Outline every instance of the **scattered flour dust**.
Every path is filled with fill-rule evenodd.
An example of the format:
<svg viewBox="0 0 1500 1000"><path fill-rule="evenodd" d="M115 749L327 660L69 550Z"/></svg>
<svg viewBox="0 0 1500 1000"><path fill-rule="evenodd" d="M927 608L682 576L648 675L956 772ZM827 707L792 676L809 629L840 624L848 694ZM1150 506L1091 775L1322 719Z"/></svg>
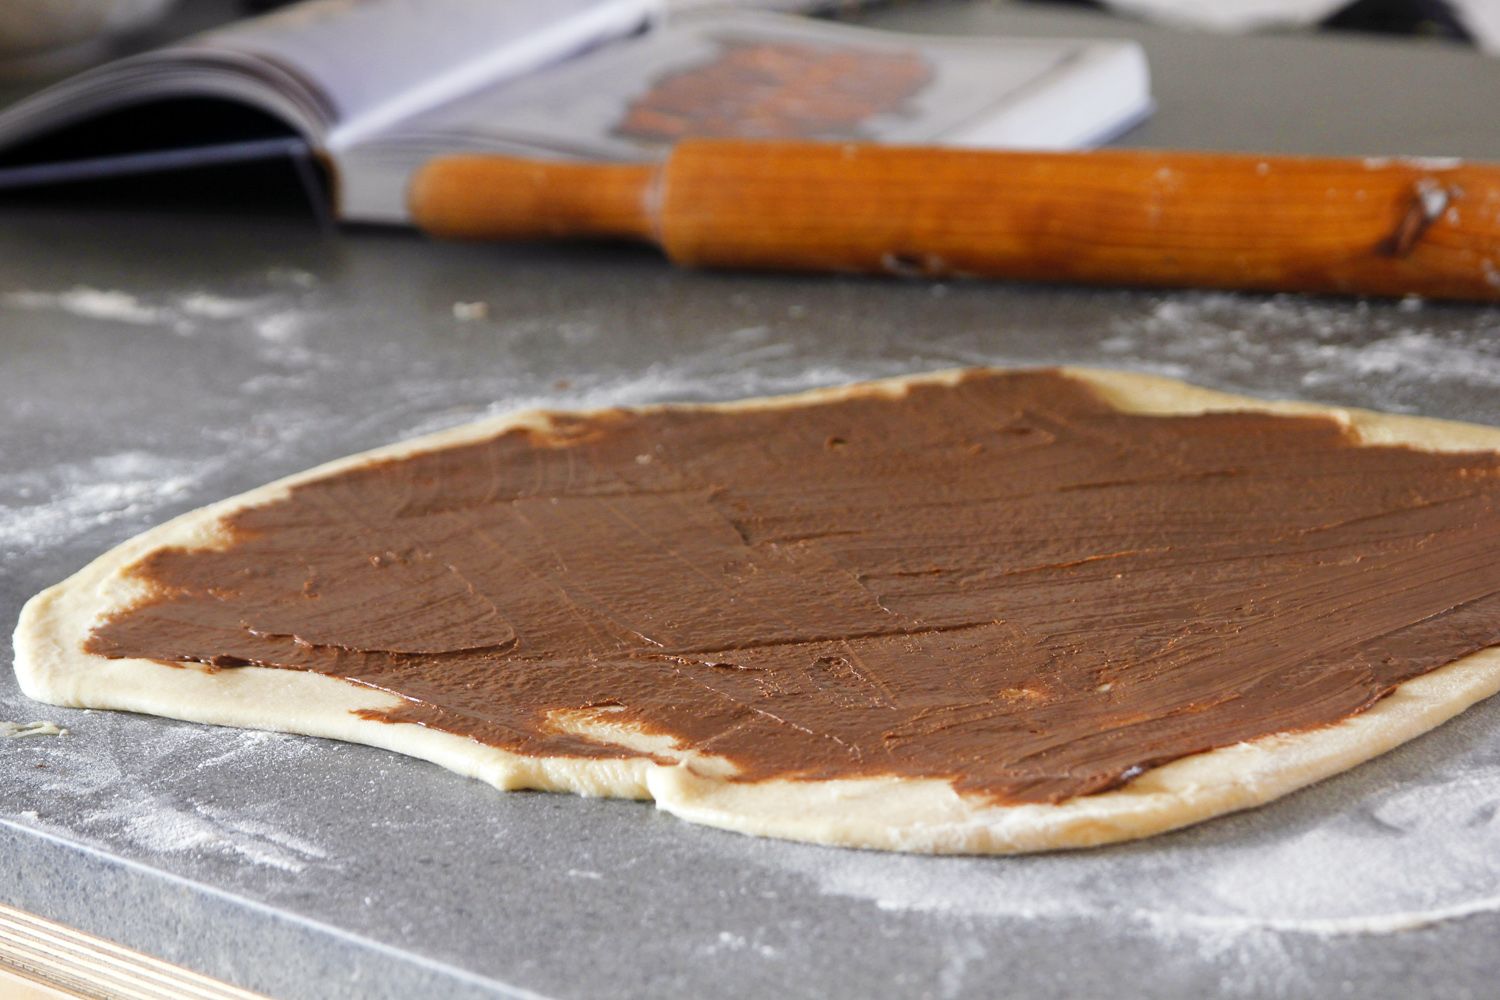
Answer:
<svg viewBox="0 0 1500 1000"><path fill-rule="evenodd" d="M84 317L137 325L155 325L162 322L166 315L162 308L148 304L130 293L117 290L105 290L84 286L76 286L63 291L55 292L24 290L7 293L3 300L6 305L29 310L57 310Z"/></svg>
<svg viewBox="0 0 1500 1000"><path fill-rule="evenodd" d="M1423 319L1428 307L1419 298L1402 299L1394 308L1372 307L1367 303L1330 303L1298 296L1244 296L1225 293L1194 293L1162 297L1143 315L1121 316L1098 346L1108 359L1191 380L1196 372L1211 371L1234 380L1278 388L1299 384L1315 395L1320 388L1364 384L1383 389L1390 398L1381 406L1392 409L1411 408L1419 393L1407 392L1450 383L1487 389L1500 388L1500 312L1496 312L1488 337Z"/></svg>
<svg viewBox="0 0 1500 1000"><path fill-rule="evenodd" d="M255 332L264 340L278 344L287 344L296 340L305 326L305 315L298 310L289 309L270 313L257 319L254 325Z"/></svg>
<svg viewBox="0 0 1500 1000"><path fill-rule="evenodd" d="M285 817L275 813L274 804L250 804L221 800L226 778L253 760L255 766L291 770L295 759L309 752L308 740L277 733L166 723L130 740L134 763L126 774L112 753L102 752L97 740L109 738L95 729L90 740L61 745L48 756L49 769L37 790L60 804L88 799L91 808L67 818L70 831L159 855L214 855L296 874L314 864L334 864L326 848L288 829ZM184 768L184 760L197 762Z"/></svg>
<svg viewBox="0 0 1500 1000"><path fill-rule="evenodd" d="M119 818L113 813L95 814L119 819L119 833L136 846L148 851L167 854L201 851L232 855L254 864L294 872L304 871L309 862L325 860L327 853L315 844L287 833L272 824L234 815L231 811L206 807L184 807L165 800L148 800L135 804L139 811Z"/></svg>
<svg viewBox="0 0 1500 1000"><path fill-rule="evenodd" d="M700 949L704 954L711 955L723 952L736 952L749 950L764 959L773 959L779 955L778 949L769 945L748 939L742 935L727 931L720 931L712 942Z"/></svg>
<svg viewBox="0 0 1500 1000"><path fill-rule="evenodd" d="M792 343L776 338L772 330L763 326L747 326L718 335L693 352L668 363L656 362L631 372L584 371L570 376L565 390L537 391L540 386L526 385L491 394L501 402L459 411L432 408L401 430L399 438L415 437L472 421L537 408L552 410L581 410L671 402L713 402L779 394L909 373L912 365L898 359L852 366L832 362L810 362ZM549 336L557 334L583 342L600 334L597 328L548 322L538 327ZM452 398L453 386L446 382L430 386L433 398ZM524 324L512 324L521 336L528 332Z"/></svg>
<svg viewBox="0 0 1500 1000"><path fill-rule="evenodd" d="M67 730L50 721L36 721L29 723L21 723L9 721L0 721L0 738L15 739L36 736L59 736L68 734Z"/></svg>
<svg viewBox="0 0 1500 1000"><path fill-rule="evenodd" d="M203 292L194 292L180 297L177 301L177 308L186 315L211 319L236 319L252 315L259 311L263 300L259 298L231 298Z"/></svg>
<svg viewBox="0 0 1500 1000"><path fill-rule="evenodd" d="M55 311L105 322L166 329L181 336L194 336L208 327L229 324L237 328L248 326L253 333L273 344L284 344L295 339L310 315L306 297L316 280L304 272L272 273L273 284L291 286L291 294L279 289L244 297L225 296L196 289L147 299L126 291L80 285L62 290L16 290L0 295L0 305L31 311Z"/></svg>
<svg viewBox="0 0 1500 1000"><path fill-rule="evenodd" d="M965 918L1048 920L1103 920L1159 938L1196 940L1203 948L1242 946L1288 934L1323 937L1393 933L1482 913L1500 912L1500 743L1486 737L1500 720L1499 705L1472 708L1481 718L1456 721L1400 751L1398 762L1381 761L1278 803L1158 838L1103 849L1001 858L937 858L797 848L767 862L807 877L822 893L865 900L884 912L945 914Z"/></svg>
<svg viewBox="0 0 1500 1000"><path fill-rule="evenodd" d="M81 285L59 290L14 290L0 294L0 307L30 311L55 312L190 338L211 332L248 347L255 367L265 364L273 369L247 379L246 392L252 394L256 377L276 385L313 376L321 360L302 341L315 316L315 277L302 271L277 271L267 274L253 294L234 296L193 289L145 297L126 291ZM6 474L0 482L0 564L15 558L27 558L48 546L117 522L145 525L153 512L193 494L196 486L226 468L230 457L222 451L193 459L132 448L88 459L35 466ZM280 407L273 416L259 416L257 425L232 430L240 438L249 438L268 423L272 430L254 442L260 446L288 433L288 408ZM230 443L244 447L244 439Z"/></svg>
<svg viewBox="0 0 1500 1000"><path fill-rule="evenodd" d="M163 506L188 495L195 484L222 465L222 461L178 459L140 451L126 451L81 461L10 473L0 485L0 558L23 556L63 540L118 521L140 519Z"/></svg>

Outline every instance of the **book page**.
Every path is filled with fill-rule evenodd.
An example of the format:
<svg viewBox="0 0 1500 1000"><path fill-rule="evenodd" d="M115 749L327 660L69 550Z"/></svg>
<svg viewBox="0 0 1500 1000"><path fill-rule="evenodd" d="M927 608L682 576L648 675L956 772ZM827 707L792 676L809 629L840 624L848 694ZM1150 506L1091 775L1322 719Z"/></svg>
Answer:
<svg viewBox="0 0 1500 1000"><path fill-rule="evenodd" d="M188 43L185 48L241 54L267 61L304 82L323 99L329 126L326 141L333 149L381 132L407 117L476 88L493 86L504 80L537 69L608 38L626 34L644 25L655 5L654 0L309 0L281 11L202 35Z"/></svg>
<svg viewBox="0 0 1500 1000"><path fill-rule="evenodd" d="M435 150L530 148L559 155L625 160L654 158L686 136L928 143L1015 102L1024 101L1033 86L1063 68L1091 43L1016 39L948 39L884 32L771 15L716 14L683 18L659 29L498 88L478 91L412 118L376 144L405 143Z"/></svg>

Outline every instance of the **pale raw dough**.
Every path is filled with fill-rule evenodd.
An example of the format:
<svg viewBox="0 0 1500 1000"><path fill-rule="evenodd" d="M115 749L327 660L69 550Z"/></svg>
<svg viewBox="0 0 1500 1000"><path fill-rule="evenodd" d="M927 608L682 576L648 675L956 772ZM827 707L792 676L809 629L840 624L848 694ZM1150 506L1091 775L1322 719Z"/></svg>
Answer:
<svg viewBox="0 0 1500 1000"><path fill-rule="evenodd" d="M687 820L743 833L836 845L927 853L1006 853L1082 847L1142 837L1257 805L1366 761L1442 723L1500 688L1500 648L1487 649L1405 683L1372 708L1329 727L1263 738L1199 754L1145 772L1117 790L1052 804L997 806L962 797L943 780L886 778L808 782L781 780L738 784L722 780L734 768L722 759L673 753L673 741L584 719L556 717L557 727L659 755L676 755L679 763L524 757L423 726L361 719L354 709L391 709L399 699L356 684L308 672L251 667L215 671L138 659L111 660L83 652L82 644L100 616L128 607L140 592L122 570L161 546L213 547L224 540L217 526L224 515L284 496L291 486L370 461L480 440L512 427L548 427L548 414L529 410L342 459L182 516L121 545L25 605L15 636L16 670L25 694L57 705L128 710L200 722L299 733L374 745L424 759L504 789L541 789L595 796L654 799L658 807ZM1433 451L1500 450L1500 429L1357 410L1248 399L1142 374L1068 368L1122 411L1163 415L1235 410L1324 415L1354 427L1367 443L1402 443ZM707 407L719 410L804 406L865 393L900 394L908 384L953 382L959 373L946 372Z"/></svg>

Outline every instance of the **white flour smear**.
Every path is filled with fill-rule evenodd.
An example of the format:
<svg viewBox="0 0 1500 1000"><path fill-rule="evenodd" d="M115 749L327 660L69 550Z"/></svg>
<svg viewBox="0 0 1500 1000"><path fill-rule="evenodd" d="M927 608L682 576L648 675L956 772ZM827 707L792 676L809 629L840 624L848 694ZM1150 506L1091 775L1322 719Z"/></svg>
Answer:
<svg viewBox="0 0 1500 1000"><path fill-rule="evenodd" d="M1328 936L1394 933L1500 909L1500 743L1493 735L1500 724L1500 704L1487 704L1389 757L1275 804L1163 837L1097 850L997 858L930 858L803 848L775 854L777 868L789 868L807 879L822 893L865 900L884 911L942 914L969 918L1044 920L1102 919L1158 937L1190 937L1211 945L1286 934Z"/></svg>
<svg viewBox="0 0 1500 1000"><path fill-rule="evenodd" d="M285 306L277 295L230 297L199 290L148 299L123 290L97 288L80 285L59 291L17 290L0 296L0 304L30 311L57 311L88 319L139 326L163 327L183 335L192 335L207 325L239 320L252 320Z"/></svg>
<svg viewBox="0 0 1500 1000"><path fill-rule="evenodd" d="M251 865L295 873L314 865L335 864L324 847L288 831L273 802L250 805L217 799L224 787L232 788L240 769L248 767L290 773L297 759L313 751L312 741L277 733L163 723L144 734L137 728L130 740L131 773L126 775L112 752L97 745L102 726L81 727L93 740L77 739L46 754L47 773L33 789L34 819L45 826L50 808L71 808L86 799L88 807L67 817L67 829L75 834L150 855L218 855Z"/></svg>
<svg viewBox="0 0 1500 1000"><path fill-rule="evenodd" d="M1286 386L1288 373L1298 373L1290 380L1316 399L1320 390L1339 390L1346 386L1379 385L1389 394L1380 408L1412 409L1417 392L1447 383L1500 389L1500 310L1495 311L1489 336L1424 323L1425 312L1444 308L1406 299L1394 310L1286 296L1265 298L1218 293L1176 295L1162 299L1145 315L1119 319L1099 346L1107 359L1192 380L1194 371L1207 370L1253 385Z"/></svg>
<svg viewBox="0 0 1500 1000"><path fill-rule="evenodd" d="M224 333L233 336L247 331L272 346L296 345L302 330L315 312L308 301L315 282L302 272L291 272L295 277L284 278L279 271L268 276L274 289L249 296L227 296L199 289L148 297L117 289L104 289L81 285L61 290L15 290L0 295L0 305L28 311L53 311L107 323L163 329L187 338L206 332Z"/></svg>
<svg viewBox="0 0 1500 1000"><path fill-rule="evenodd" d="M58 736L67 735L69 731L49 721L36 721L28 723L21 723L10 721L0 721L0 738L16 739L39 736Z"/></svg>
<svg viewBox="0 0 1500 1000"><path fill-rule="evenodd" d="M8 474L0 485L0 561L16 557L33 557L38 550L117 521L140 521L148 514L187 495L196 483L223 463L215 461L190 461L137 451L128 451L77 462Z"/></svg>
<svg viewBox="0 0 1500 1000"><path fill-rule="evenodd" d="M18 308L32 310L56 310L87 318L137 325L157 325L170 315L161 308L147 304L128 292L98 289L86 286L76 286L69 289L55 292L24 290L7 293L3 298L4 304Z"/></svg>
<svg viewBox="0 0 1500 1000"><path fill-rule="evenodd" d="M533 408L583 410L674 401L722 401L785 393L907 373L911 366L893 362L855 366L832 363L808 363L789 342L777 339L773 331L763 326L752 326L704 337L696 352L668 363L658 362L628 373L580 373L561 386L548 387L544 384L501 393L503 401L457 413L448 410L423 417L403 429L400 437L418 436L467 422ZM606 330L575 323L562 333L580 346L607 334ZM412 383L405 388L412 396L453 397L451 381L422 387ZM532 332L517 324L515 336Z"/></svg>
<svg viewBox="0 0 1500 1000"><path fill-rule="evenodd" d="M282 405L271 411L251 412L242 423L229 419L201 430L210 453L194 458L133 447L88 458L7 470L0 482L0 564L31 559L51 546L118 523L141 530L153 523L153 513L200 495L205 483L241 460L299 440L317 428L321 412ZM15 290L0 294L0 307L25 311L58 312L108 325L125 326L144 336L158 330L172 337L215 337L244 355L250 383L266 379L269 385L306 384L328 363L304 344L307 328L319 314L313 277L302 272L273 272L258 282L263 290L237 297L197 288L152 296L82 285L59 290ZM252 384L239 387L246 402L252 406L258 388ZM233 397L224 400L226 411L236 405ZM198 346L187 344L174 349L189 352Z"/></svg>

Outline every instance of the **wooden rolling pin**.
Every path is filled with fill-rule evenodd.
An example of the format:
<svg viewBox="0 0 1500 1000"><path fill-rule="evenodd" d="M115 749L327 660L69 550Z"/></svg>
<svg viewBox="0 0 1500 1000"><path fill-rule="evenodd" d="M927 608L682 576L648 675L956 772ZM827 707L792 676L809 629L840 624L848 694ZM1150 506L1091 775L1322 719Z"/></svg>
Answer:
<svg viewBox="0 0 1500 1000"><path fill-rule="evenodd" d="M679 265L878 273L939 278L980 276L1023 280L1500 300L1500 166L1447 160L1306 158L1113 150L1078 153L999 152L861 145L699 140L684 142L660 165L591 164L477 156L446 157L430 162L414 177L408 196L416 225L437 236L497 240L609 236L655 242Z"/></svg>

